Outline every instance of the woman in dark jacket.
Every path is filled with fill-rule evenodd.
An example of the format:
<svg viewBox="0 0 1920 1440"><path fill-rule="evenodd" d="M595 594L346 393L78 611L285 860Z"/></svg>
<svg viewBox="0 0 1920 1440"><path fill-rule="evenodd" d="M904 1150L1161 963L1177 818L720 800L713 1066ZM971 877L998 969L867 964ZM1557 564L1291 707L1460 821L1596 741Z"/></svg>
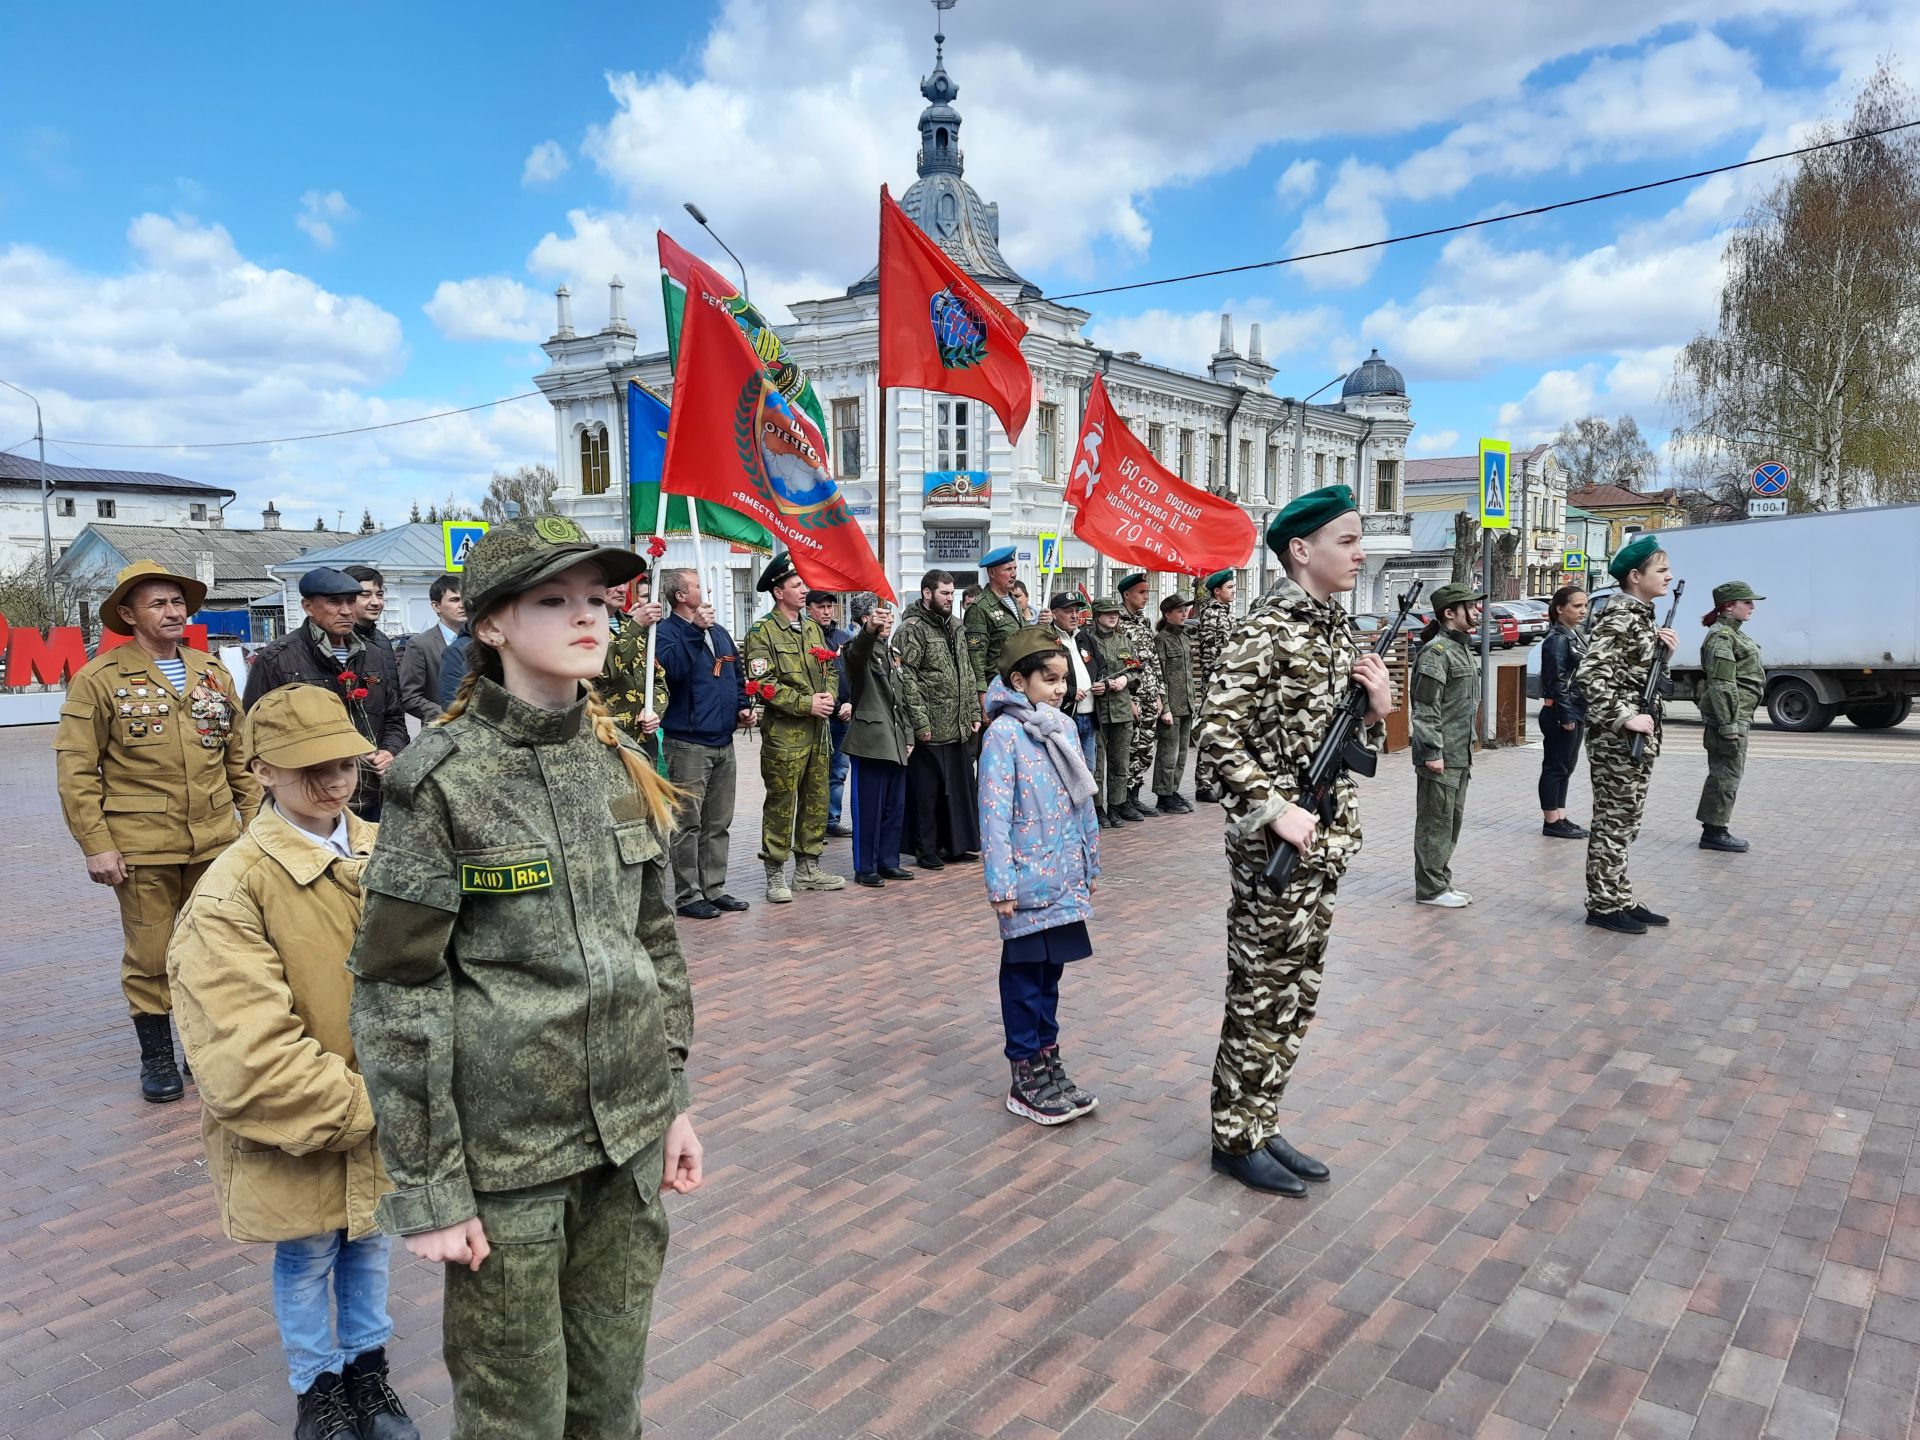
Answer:
<svg viewBox="0 0 1920 1440"><path fill-rule="evenodd" d="M1539 715L1545 749L1537 792L1543 813L1543 835L1554 838L1584 839L1588 831L1566 818L1565 802L1569 777L1577 761L1585 728L1585 707L1574 677L1589 642L1582 625L1588 606L1588 594L1578 585L1565 585L1555 592L1550 601L1551 628L1542 643L1540 678L1541 708Z"/></svg>

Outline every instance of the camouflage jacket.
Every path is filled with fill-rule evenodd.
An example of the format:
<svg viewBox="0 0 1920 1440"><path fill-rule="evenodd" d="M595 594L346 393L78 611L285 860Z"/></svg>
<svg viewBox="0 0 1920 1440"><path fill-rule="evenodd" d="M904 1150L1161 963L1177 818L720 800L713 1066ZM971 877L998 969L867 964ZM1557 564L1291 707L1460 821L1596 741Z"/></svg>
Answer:
<svg viewBox="0 0 1920 1440"><path fill-rule="evenodd" d="M775 693L769 700L762 689L766 723L775 730L786 724L827 725L827 720L813 717L809 706L816 693L838 694L838 663L822 660L812 652L829 648L819 625L803 613L797 626L786 623L777 608L753 622L743 645L748 683L773 684Z"/></svg>
<svg viewBox="0 0 1920 1440"><path fill-rule="evenodd" d="M1708 632L1700 648L1703 683L1698 704L1705 724L1723 731L1744 731L1750 728L1753 713L1765 693L1766 675L1759 645L1744 632L1742 622L1723 617Z"/></svg>
<svg viewBox="0 0 1920 1440"><path fill-rule="evenodd" d="M1589 746L1602 749L1623 749L1631 739L1621 731L1626 721L1641 711L1642 698L1658 646L1656 617L1651 602L1622 592L1618 593L1592 627L1590 643L1576 673L1576 681L1586 701ZM1661 738L1657 726L1655 734L1647 738L1642 760L1651 761L1659 752Z"/></svg>
<svg viewBox="0 0 1920 1440"><path fill-rule="evenodd" d="M1474 721L1481 699L1480 670L1466 642L1457 634L1443 630L1421 647L1413 676L1410 736L1412 759L1416 769L1435 759L1445 762L1442 774L1429 777L1453 788L1472 770Z"/></svg>
<svg viewBox="0 0 1920 1440"><path fill-rule="evenodd" d="M1172 628L1163 623L1153 632L1157 667L1163 684L1167 710L1178 719L1185 719L1193 715L1195 690L1190 653L1190 636L1186 627Z"/></svg>
<svg viewBox="0 0 1920 1440"><path fill-rule="evenodd" d="M1233 631L1235 623L1230 605L1210 598L1201 603L1188 625L1192 636L1192 655L1196 689L1196 712L1204 698L1226 643Z"/></svg>
<svg viewBox="0 0 1920 1440"><path fill-rule="evenodd" d="M931 744L954 743L969 736L980 715L969 640L960 621L950 614L940 615L920 601L905 607L894 643L903 663L897 673L898 684L915 734L931 733Z"/></svg>
<svg viewBox="0 0 1920 1440"><path fill-rule="evenodd" d="M1266 829L1298 795L1300 779L1334 714L1347 695L1361 648L1344 611L1335 604L1316 601L1291 579L1284 578L1238 623L1223 650L1199 721L1201 750L1215 767L1228 824L1228 850L1262 865L1271 848ZM1343 774L1336 785L1334 821L1321 823L1303 862L1331 879L1339 876L1362 847L1356 785L1351 775ZM1385 727L1374 724L1361 733L1365 744L1378 749Z"/></svg>
<svg viewBox="0 0 1920 1440"><path fill-rule="evenodd" d="M1149 724L1155 722L1161 710L1165 708L1166 689L1155 642L1154 624L1144 611L1137 614L1125 609L1123 604L1121 615L1121 630L1129 636L1134 652L1141 662L1141 671L1128 689L1141 707L1141 719Z"/></svg>
<svg viewBox="0 0 1920 1440"><path fill-rule="evenodd" d="M1095 717L1100 724L1124 723L1133 719L1133 706L1143 669L1127 628L1123 624L1110 632L1101 630L1096 619L1092 631L1092 643L1101 668L1100 678L1110 682L1116 677L1125 676L1128 686L1122 691L1109 690L1095 698Z"/></svg>
<svg viewBox="0 0 1920 1440"><path fill-rule="evenodd" d="M643 679L649 627L626 619L612 636L596 688L616 720L628 734L641 741L643 749L650 750L654 742L642 737L641 716L649 707ZM666 673L656 660L654 689L651 708L656 717L665 716L668 700Z"/></svg>
<svg viewBox="0 0 1920 1440"><path fill-rule="evenodd" d="M368 898L349 964L356 977L351 1016L352 1041L374 1105L381 1152L397 1189L381 1201L382 1227L404 1235L454 1225L476 1214L473 1192L518 1189L630 1158L656 1139L690 1103L684 1070L693 1022L687 973L675 926L663 836L648 817L627 768L584 722L585 698L562 712L536 709L482 678L460 718L425 731L389 771L382 825L361 883Z"/></svg>
<svg viewBox="0 0 1920 1440"><path fill-rule="evenodd" d="M1024 622L1013 615L1011 597L1003 600L989 589L981 594L965 615L964 626L970 657L976 695L984 695L992 678L998 673L1000 652L1007 638L1023 627Z"/></svg>

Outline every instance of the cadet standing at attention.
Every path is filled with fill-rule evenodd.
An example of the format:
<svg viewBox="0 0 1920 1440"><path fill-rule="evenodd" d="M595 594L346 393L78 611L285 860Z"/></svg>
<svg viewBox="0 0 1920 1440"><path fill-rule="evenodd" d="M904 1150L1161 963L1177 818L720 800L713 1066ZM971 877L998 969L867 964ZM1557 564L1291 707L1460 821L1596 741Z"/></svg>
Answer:
<svg viewBox="0 0 1920 1440"><path fill-rule="evenodd" d="M1152 784L1160 814L1188 814L1195 808L1178 792L1187 763L1192 718L1196 707L1187 618L1190 603L1178 593L1161 600L1161 619L1153 634L1157 660L1165 692L1165 703L1172 723L1158 727Z"/></svg>
<svg viewBox="0 0 1920 1440"><path fill-rule="evenodd" d="M185 1088L174 1054L166 949L177 917L207 867L249 825L263 797L233 732L241 708L234 683L217 658L182 643L188 619L204 600L206 587L192 578L170 574L154 561L140 561L122 570L99 611L104 629L132 640L89 661L69 683L54 740L59 797L66 823L84 853L89 880L112 887L120 908L124 945L119 974L141 1052L140 1082L144 1100L160 1104L180 1099Z"/></svg>
<svg viewBox="0 0 1920 1440"><path fill-rule="evenodd" d="M1414 875L1417 902L1429 906L1461 908L1471 903L1471 895L1451 884L1450 860L1460 834L1472 764L1474 722L1481 698L1481 674L1467 642L1486 596L1467 584L1448 584L1432 595L1433 617L1424 630L1412 684L1411 749L1416 772L1416 816L1414 836Z"/></svg>
<svg viewBox="0 0 1920 1440"><path fill-rule="evenodd" d="M845 878L822 870L818 864L826 842L832 745L828 725L837 703L838 679L822 628L802 611L808 588L795 569L790 555L782 553L768 564L756 588L772 596L773 608L753 623L744 642L748 681L765 702L761 767L765 791L761 856L765 866L767 899L773 903L791 903L793 890L834 891L845 888ZM789 855L795 858L792 888L784 876Z"/></svg>
<svg viewBox="0 0 1920 1440"><path fill-rule="evenodd" d="M1101 668L1101 678L1094 681L1096 731L1096 821L1102 828L1117 828L1130 816L1124 808L1133 734L1139 711L1131 693L1132 680L1139 674L1139 662L1127 633L1121 626L1119 601L1104 596L1091 602L1094 625L1092 644Z"/></svg>
<svg viewBox="0 0 1920 1440"><path fill-rule="evenodd" d="M1641 709L1645 687L1659 645L1671 654L1678 646L1673 630L1657 627L1652 601L1666 594L1673 580L1667 558L1654 536L1643 536L1619 550L1608 567L1622 588L1594 625L1589 646L1575 677L1586 700L1593 813L1587 849L1587 924L1627 934L1645 934L1648 927L1668 925L1668 918L1637 903L1627 872L1628 849L1638 832L1653 764L1662 742L1658 718ZM1630 749L1635 733L1646 737L1642 759L1634 761Z"/></svg>
<svg viewBox="0 0 1920 1440"><path fill-rule="evenodd" d="M975 602L965 609L964 628L978 704L983 707L985 694L993 677L1000 672L1000 651L1009 637L1028 624L1011 593L1017 577L1016 550L1011 544L992 549L982 557L981 564L988 583Z"/></svg>
<svg viewBox="0 0 1920 1440"><path fill-rule="evenodd" d="M1124 791L1124 802L1113 808L1120 819L1141 821L1155 813L1141 803L1141 788L1151 779L1159 729L1172 723L1166 702L1166 686L1161 672L1154 627L1146 612L1150 596L1148 577L1144 572L1131 572L1120 577L1116 589L1121 602L1121 625L1140 664L1130 691L1137 709Z"/></svg>
<svg viewBox="0 0 1920 1440"><path fill-rule="evenodd" d="M1194 695L1195 800L1210 803L1219 798L1210 763L1199 746L1199 720L1204 708L1204 701L1220 656L1235 624L1232 609L1236 594L1237 584L1234 571L1228 568L1209 575L1201 582L1207 597L1198 606L1191 624L1195 690Z"/></svg>
<svg viewBox="0 0 1920 1440"><path fill-rule="evenodd" d="M1742 776L1753 712L1763 697L1767 679L1759 645L1743 631L1759 597L1746 582L1732 581L1714 587L1714 607L1702 620L1710 629L1700 648L1704 685L1699 704L1703 722L1703 742L1708 758L1708 773L1696 813L1703 827L1699 848L1731 853L1745 853L1750 843L1729 833L1728 826Z"/></svg>
<svg viewBox="0 0 1920 1440"><path fill-rule="evenodd" d="M1356 787L1351 775L1339 778L1332 823L1293 803L1303 772L1354 681L1368 693L1365 742L1377 748L1393 699L1384 661L1360 649L1348 617L1330 597L1351 590L1365 564L1361 520L1350 488L1336 484L1301 495L1274 516L1265 536L1287 574L1236 628L1223 652L1201 718L1202 749L1216 768L1226 819L1231 896L1228 907L1226 1004L1212 1084L1212 1166L1254 1189L1300 1198L1308 1180L1327 1180L1329 1167L1291 1146L1280 1133L1278 1108L1318 999L1337 883L1361 845ZM1275 896L1263 878L1277 835L1303 857L1284 891Z"/></svg>
<svg viewBox="0 0 1920 1440"><path fill-rule="evenodd" d="M464 573L471 628L470 667L452 706L389 769L382 826L361 883L368 897L352 955L351 1039L375 1110L380 1150L396 1189L379 1201L380 1224L421 1260L445 1265L444 1348L460 1440L549 1440L635 1436L651 1307L668 1239L662 1192L691 1193L703 1176L684 1068L694 1022L666 858L674 792L592 689L609 641L607 588L636 574L638 556L594 543L572 519L546 516L500 523L473 547Z"/></svg>

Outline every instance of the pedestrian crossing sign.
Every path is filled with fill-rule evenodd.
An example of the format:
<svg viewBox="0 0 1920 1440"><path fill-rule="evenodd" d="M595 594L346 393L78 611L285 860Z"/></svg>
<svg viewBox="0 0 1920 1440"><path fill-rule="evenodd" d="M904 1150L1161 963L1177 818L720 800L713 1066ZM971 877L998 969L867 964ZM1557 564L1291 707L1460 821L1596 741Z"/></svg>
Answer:
<svg viewBox="0 0 1920 1440"><path fill-rule="evenodd" d="M1038 536L1039 550L1038 573L1043 576L1064 571L1061 553L1060 538L1057 533L1043 533Z"/></svg>
<svg viewBox="0 0 1920 1440"><path fill-rule="evenodd" d="M1479 441L1479 467L1480 525L1482 529L1505 529L1511 526L1510 446L1507 442L1484 438Z"/></svg>
<svg viewBox="0 0 1920 1440"><path fill-rule="evenodd" d="M1589 567L1587 557L1584 552L1576 550L1570 550L1564 553L1563 562L1563 572L1570 573L1585 573Z"/></svg>
<svg viewBox="0 0 1920 1440"><path fill-rule="evenodd" d="M476 520L463 521L442 521L444 569L453 574L462 571L472 548L489 530L488 522Z"/></svg>

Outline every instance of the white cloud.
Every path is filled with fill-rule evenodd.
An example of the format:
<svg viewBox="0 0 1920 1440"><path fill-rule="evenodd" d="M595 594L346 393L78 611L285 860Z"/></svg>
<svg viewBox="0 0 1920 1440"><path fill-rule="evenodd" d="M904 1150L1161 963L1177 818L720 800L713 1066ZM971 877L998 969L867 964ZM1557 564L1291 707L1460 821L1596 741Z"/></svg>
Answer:
<svg viewBox="0 0 1920 1440"><path fill-rule="evenodd" d="M1316 159L1296 159L1290 163L1276 184L1276 197L1283 202L1290 203L1304 199L1318 189L1320 164Z"/></svg>
<svg viewBox="0 0 1920 1440"><path fill-rule="evenodd" d="M1179 312L1156 308L1136 315L1096 318L1084 333L1093 344L1117 353L1137 350L1144 359L1188 371L1203 370L1219 345L1220 311L1212 310ZM1336 311L1323 307L1300 311L1279 311L1261 303L1239 302L1222 307L1234 315L1235 345L1243 355L1250 349L1250 325L1261 324L1263 357L1268 365L1328 338L1340 322Z"/></svg>
<svg viewBox="0 0 1920 1440"><path fill-rule="evenodd" d="M1349 158L1342 163L1323 200L1306 214L1286 244L1287 254L1300 255L1382 240L1389 235L1385 203L1395 190L1392 176L1383 168ZM1382 252L1378 249L1307 262L1295 271L1312 288L1345 287L1365 282L1378 265Z"/></svg>
<svg viewBox="0 0 1920 1440"><path fill-rule="evenodd" d="M1416 456L1429 456L1442 454L1450 451L1459 443L1460 435L1457 430L1445 429L1434 431L1418 431L1410 441L1409 452Z"/></svg>
<svg viewBox="0 0 1920 1440"><path fill-rule="evenodd" d="M321 248L331 248L336 242L335 225L354 218L355 212L339 189L323 193L316 190L309 190L302 197L300 208L295 217L295 224Z"/></svg>
<svg viewBox="0 0 1920 1440"><path fill-rule="evenodd" d="M570 161L564 148L555 140L546 140L535 146L525 160L522 173L522 184L528 186L548 183L558 178L570 168Z"/></svg>
<svg viewBox="0 0 1920 1440"><path fill-rule="evenodd" d="M1566 422L1595 413L1611 417L1632 413L1644 430L1658 431L1668 420L1664 398L1679 346L1669 345L1631 352L1618 357L1610 367L1597 361L1574 368L1547 370L1518 401L1502 403L1497 414L1501 431L1519 443L1532 444L1552 439Z"/></svg>
<svg viewBox="0 0 1920 1440"><path fill-rule="evenodd" d="M464 341L539 340L546 334L541 323L541 297L525 285L508 277L495 275L458 281L442 281L423 309L445 338Z"/></svg>

